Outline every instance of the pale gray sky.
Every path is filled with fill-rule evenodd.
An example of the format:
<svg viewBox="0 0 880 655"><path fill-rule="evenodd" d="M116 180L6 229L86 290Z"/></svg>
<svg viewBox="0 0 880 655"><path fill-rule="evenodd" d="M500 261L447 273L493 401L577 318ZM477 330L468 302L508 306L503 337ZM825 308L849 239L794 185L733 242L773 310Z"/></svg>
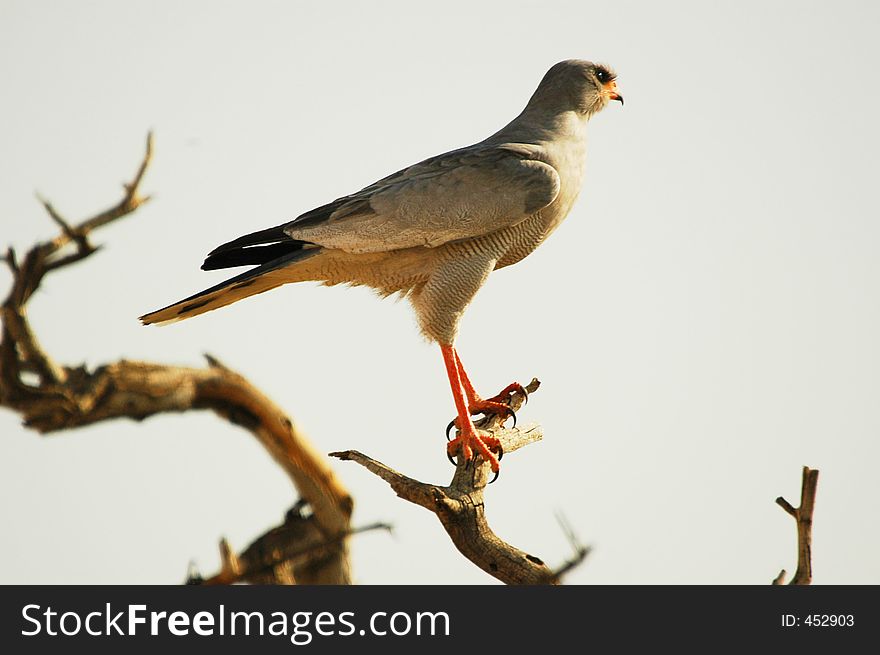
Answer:
<svg viewBox="0 0 880 655"><path fill-rule="evenodd" d="M489 519L500 536L554 564L571 554L553 515L560 510L595 552L569 583L766 583L795 560L794 522L772 501L780 494L797 503L802 464L821 469L815 524L814 570L817 583L880 583L880 477L880 265L878 261L878 4L869 2L442 2L69 2L0 1L0 211L3 243L23 249L54 231L32 194L38 189L72 220L109 205L136 166L148 128L156 134L156 159L143 187L156 201L95 237L106 251L48 281L31 304L31 316L45 346L60 362L96 365L123 357L193 365L208 351L249 377L292 414L323 452L354 447L426 482L448 482L443 431L454 411L439 352L421 340L407 304L376 300L369 291L296 284L169 328L142 328L135 317L223 279L198 270L204 254L224 240L286 220L422 158L480 140L518 113L547 67L564 58L595 59L615 66L627 105L611 107L592 121L586 187L565 225L530 258L493 276L465 317L459 347L479 389L492 394L513 379L545 382L519 418L544 424L546 441L506 458L500 479L488 492ZM179 583L191 558L208 574L217 566L216 541L223 534L238 548L281 519L294 497L286 478L249 435L205 414L111 423L43 439L21 428L17 415L0 412L0 557L3 583ZM356 523L393 521L397 535L359 535L352 546L357 580L364 583L493 582L455 551L433 516L396 498L384 483L354 464L333 464L357 499Z"/></svg>

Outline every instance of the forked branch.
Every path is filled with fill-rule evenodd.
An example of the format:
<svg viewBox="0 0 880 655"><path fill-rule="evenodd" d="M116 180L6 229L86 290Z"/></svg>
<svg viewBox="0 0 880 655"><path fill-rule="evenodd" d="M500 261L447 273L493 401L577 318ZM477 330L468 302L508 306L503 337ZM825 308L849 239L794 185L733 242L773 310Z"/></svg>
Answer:
<svg viewBox="0 0 880 655"><path fill-rule="evenodd" d="M819 472L820 471L803 466L801 497L800 506L796 508L781 496L776 499L776 503L796 520L798 551L798 562L795 574L788 584L795 585L809 585L812 580L812 524ZM784 568L773 581L774 585L784 584L786 573Z"/></svg>

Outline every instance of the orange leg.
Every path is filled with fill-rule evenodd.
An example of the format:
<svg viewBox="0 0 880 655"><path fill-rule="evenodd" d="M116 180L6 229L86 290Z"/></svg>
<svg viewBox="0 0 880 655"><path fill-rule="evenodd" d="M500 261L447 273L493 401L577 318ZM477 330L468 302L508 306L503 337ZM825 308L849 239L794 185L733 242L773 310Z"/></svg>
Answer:
<svg viewBox="0 0 880 655"><path fill-rule="evenodd" d="M471 419L465 390L459 368L457 356L452 345L440 344L457 412L456 423L459 427L459 435L447 443L447 452L450 457L456 455L459 451L464 460L469 460L475 452L490 464L492 471L497 473L499 469L499 463L492 451L501 451L499 439L478 433Z"/></svg>
<svg viewBox="0 0 880 655"><path fill-rule="evenodd" d="M503 401L507 400L512 392L517 391L528 396L524 388L519 383L513 382L495 396L484 400L476 392L463 366L457 351L453 346L452 351L455 357L455 361L461 383L468 401L469 414L491 413L506 417L513 415L515 424L515 416L508 406Z"/></svg>

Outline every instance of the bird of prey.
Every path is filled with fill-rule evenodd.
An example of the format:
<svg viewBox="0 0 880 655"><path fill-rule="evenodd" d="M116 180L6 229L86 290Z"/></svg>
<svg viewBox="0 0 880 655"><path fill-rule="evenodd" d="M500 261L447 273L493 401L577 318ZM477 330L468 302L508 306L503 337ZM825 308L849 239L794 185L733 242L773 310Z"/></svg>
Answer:
<svg viewBox="0 0 880 655"><path fill-rule="evenodd" d="M624 103L611 68L583 60L567 60L550 67L521 113L498 132L478 143L439 155L407 167L356 192L306 212L287 223L242 236L211 250L201 268L207 270L256 265L250 270L185 299L141 317L143 324L165 323L189 318L291 282L318 281L328 284L368 285L383 295L399 293L410 300L424 336L440 345L456 408L458 436L447 443L447 456L482 457L497 475L501 453L500 441L475 429L471 414L494 413L505 417L510 413L503 401L520 385L514 383L492 398L484 399L475 391L454 345L463 313L492 271L516 263L532 252L565 219L580 191L585 162L587 122L613 99Z"/></svg>

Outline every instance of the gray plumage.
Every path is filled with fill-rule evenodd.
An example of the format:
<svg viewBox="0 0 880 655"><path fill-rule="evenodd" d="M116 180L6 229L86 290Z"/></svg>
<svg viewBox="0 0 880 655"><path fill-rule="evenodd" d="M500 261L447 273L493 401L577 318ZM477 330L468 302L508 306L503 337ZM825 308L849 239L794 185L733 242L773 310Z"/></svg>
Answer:
<svg viewBox="0 0 880 655"><path fill-rule="evenodd" d="M141 317L145 325L186 319L287 283L311 280L331 284L368 285L383 294L406 294L414 308L423 334L444 345L453 343L462 314L492 270L516 263L534 250L568 214L580 191L586 152L586 123L612 99L622 100L610 69L586 61L568 60L549 69L522 113L500 131L479 143L430 158L380 180L362 190L304 214L294 221L235 239L210 253L202 268L211 269L258 263L258 267L187 299Z"/></svg>

